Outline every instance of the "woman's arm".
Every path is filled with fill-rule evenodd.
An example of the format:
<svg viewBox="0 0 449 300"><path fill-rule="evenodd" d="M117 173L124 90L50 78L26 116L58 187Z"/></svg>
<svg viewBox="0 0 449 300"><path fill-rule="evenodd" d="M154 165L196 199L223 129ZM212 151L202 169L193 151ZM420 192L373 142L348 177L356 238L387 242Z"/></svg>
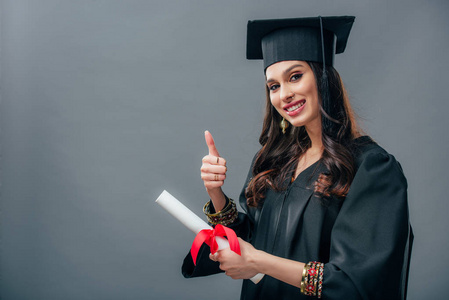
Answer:
<svg viewBox="0 0 449 300"><path fill-rule="evenodd" d="M303 269L305 264L301 262L296 261L275 256L262 251L258 251L260 252L257 259L261 274L262 273L268 275L289 284L300 288L300 284L301 282Z"/></svg>
<svg viewBox="0 0 449 300"><path fill-rule="evenodd" d="M210 256L211 260L220 262L220 269L224 271L229 276L234 279L248 279L259 273L265 274L270 276L299 288L301 282L304 263L272 255L256 249L249 243L239 238L239 240L241 251L241 256L227 249L218 252L213 255L211 253Z"/></svg>

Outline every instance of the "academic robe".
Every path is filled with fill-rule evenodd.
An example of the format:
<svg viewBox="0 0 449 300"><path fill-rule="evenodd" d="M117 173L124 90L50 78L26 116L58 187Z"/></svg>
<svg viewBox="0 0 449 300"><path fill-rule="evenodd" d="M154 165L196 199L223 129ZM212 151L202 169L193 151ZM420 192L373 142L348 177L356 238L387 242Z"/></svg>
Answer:
<svg viewBox="0 0 449 300"><path fill-rule="evenodd" d="M244 213L239 213L239 219L228 227L235 230L238 236L251 243L255 248L277 256L302 262L317 261L325 263L322 290L322 299L405 299L408 273L408 267L413 236L409 222L407 198L407 183L400 166L393 156L389 154L366 136L356 139L355 155L357 171L345 200L333 198L326 201L316 196L313 191L313 183L320 173L327 171L324 165L319 161L307 168L283 191L279 192L268 190L262 204L257 208L247 206L244 191L251 177L251 167L239 200ZM300 289L271 277L266 274L259 284L244 279L240 299L250 300L261 299L311 299L312 297L301 294ZM194 267L190 252L184 260L182 272L185 277L205 276L221 272L219 264L209 259L210 248L204 244L199 253L197 264Z"/></svg>

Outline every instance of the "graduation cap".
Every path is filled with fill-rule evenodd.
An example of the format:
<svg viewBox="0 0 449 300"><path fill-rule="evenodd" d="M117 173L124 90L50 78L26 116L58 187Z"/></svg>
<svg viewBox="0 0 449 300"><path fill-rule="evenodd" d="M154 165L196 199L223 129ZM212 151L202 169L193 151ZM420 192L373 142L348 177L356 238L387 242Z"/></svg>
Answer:
<svg viewBox="0 0 449 300"><path fill-rule="evenodd" d="M330 17L316 17L302 18L258 20L248 21L247 30L247 59L263 59L264 63L264 69L277 62L287 60L297 60L317 62L332 66L333 62L334 54L342 53L345 49L349 34L353 24L355 17L351 16L332 16Z"/></svg>

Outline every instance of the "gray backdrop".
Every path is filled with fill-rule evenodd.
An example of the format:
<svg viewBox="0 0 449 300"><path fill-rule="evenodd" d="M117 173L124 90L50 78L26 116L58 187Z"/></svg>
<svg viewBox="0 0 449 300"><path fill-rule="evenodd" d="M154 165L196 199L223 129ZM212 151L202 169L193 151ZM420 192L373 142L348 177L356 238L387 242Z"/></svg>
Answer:
<svg viewBox="0 0 449 300"><path fill-rule="evenodd" d="M200 160L208 152L202 136L207 128L215 137L220 154L228 159L229 173L224 189L232 197L238 196L251 159L257 149L264 102L263 70L260 61L245 61L246 23L248 19L348 14L357 16L346 52L336 57L336 67L342 75L354 106L367 132L401 162L409 182L409 199L411 219L416 233L409 292L409 299L439 298L447 292L449 260L447 250L449 240L447 186L448 121L447 74L449 66L448 1L330 0L310 1L242 1L46 0L3 0L1 8L1 293L4 300L36 299L213 299L238 299L240 283L223 275L187 280L180 275L181 262L193 239L193 235L153 202L165 188L199 214L207 198L199 174Z"/></svg>

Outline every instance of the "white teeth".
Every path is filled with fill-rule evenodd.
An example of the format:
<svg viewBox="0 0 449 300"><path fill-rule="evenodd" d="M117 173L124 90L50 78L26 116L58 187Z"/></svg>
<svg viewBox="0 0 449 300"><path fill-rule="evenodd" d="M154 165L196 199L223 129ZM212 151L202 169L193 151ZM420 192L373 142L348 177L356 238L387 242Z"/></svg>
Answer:
<svg viewBox="0 0 449 300"><path fill-rule="evenodd" d="M290 112L295 110L303 106L305 102L302 102L299 104L288 108L287 111Z"/></svg>

